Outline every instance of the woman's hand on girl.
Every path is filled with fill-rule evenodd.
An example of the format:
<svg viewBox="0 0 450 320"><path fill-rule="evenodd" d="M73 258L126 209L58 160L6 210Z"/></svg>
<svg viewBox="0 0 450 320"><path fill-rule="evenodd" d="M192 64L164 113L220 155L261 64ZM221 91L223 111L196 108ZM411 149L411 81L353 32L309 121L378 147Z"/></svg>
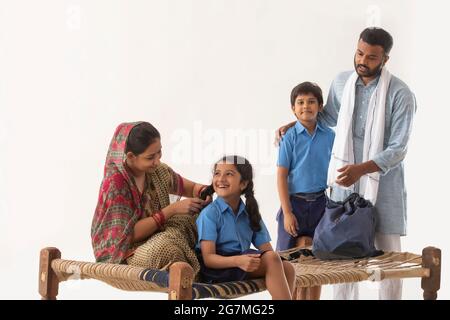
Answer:
<svg viewBox="0 0 450 320"><path fill-rule="evenodd" d="M171 205L174 215L179 214L191 214L191 215L199 213L204 206L205 206L206 200L202 200L198 198L188 198L183 200L176 202Z"/></svg>
<svg viewBox="0 0 450 320"><path fill-rule="evenodd" d="M241 269L247 272L251 272L256 271L259 267L261 261L260 256L260 254L245 254L247 255L242 255L234 257L236 258L237 266Z"/></svg>
<svg viewBox="0 0 450 320"><path fill-rule="evenodd" d="M204 207L211 203L212 201L212 196L207 196L205 200L203 205Z"/></svg>

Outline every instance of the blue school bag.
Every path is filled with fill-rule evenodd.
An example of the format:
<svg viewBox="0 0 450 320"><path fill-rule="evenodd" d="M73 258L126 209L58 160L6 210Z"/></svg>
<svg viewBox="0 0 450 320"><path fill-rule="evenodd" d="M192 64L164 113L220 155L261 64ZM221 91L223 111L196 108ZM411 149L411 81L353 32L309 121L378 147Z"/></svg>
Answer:
<svg viewBox="0 0 450 320"><path fill-rule="evenodd" d="M376 220L375 213L375 209L370 201L366 200L357 193L353 193L341 202L336 202L328 198L324 215L316 228L313 240L312 251L317 258L325 260L329 260L359 258L377 256L384 252L376 250L374 244Z"/></svg>

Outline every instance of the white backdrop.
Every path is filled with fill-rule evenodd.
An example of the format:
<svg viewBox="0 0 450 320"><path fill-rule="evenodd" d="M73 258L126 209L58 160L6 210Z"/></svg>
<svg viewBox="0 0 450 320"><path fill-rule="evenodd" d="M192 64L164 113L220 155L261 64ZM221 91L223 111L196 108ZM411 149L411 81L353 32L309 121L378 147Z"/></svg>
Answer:
<svg viewBox="0 0 450 320"><path fill-rule="evenodd" d="M325 95L334 76L341 71L351 69L358 35L367 24L385 27L395 37L389 65L390 71L406 82L417 95L418 109L406 162L408 197L408 236L403 239L403 250L418 252L428 244L442 248L444 270L450 261L446 257L450 247L445 183L449 178L445 160L448 146L446 127L450 115L446 91L450 70L447 57L450 47L444 36L450 25L448 14L450 7L446 1L379 0L312 1L292 0L169 0L152 1L0 0L0 217L2 253L0 257L0 299L37 299L39 249L48 246L58 246L64 258L91 261L90 226L97 199L108 144L115 128L120 122L142 120L152 122L162 133L163 160L184 176L195 181L209 183L212 162L225 152L247 156L256 168L256 194L263 216L275 242L276 238L275 214L279 206L275 177L276 148L272 145L274 128L293 120L289 105L290 89L300 82L310 80L321 85ZM61 283L59 299L166 299L165 295L154 293L128 293L90 280ZM421 299L420 280L405 280L404 299ZM377 298L375 285L368 283L361 286L361 296L364 300ZM439 298L450 298L449 275L443 272ZM322 299L332 299L332 289L328 286L323 289ZM251 299L270 299L268 292L245 297Z"/></svg>

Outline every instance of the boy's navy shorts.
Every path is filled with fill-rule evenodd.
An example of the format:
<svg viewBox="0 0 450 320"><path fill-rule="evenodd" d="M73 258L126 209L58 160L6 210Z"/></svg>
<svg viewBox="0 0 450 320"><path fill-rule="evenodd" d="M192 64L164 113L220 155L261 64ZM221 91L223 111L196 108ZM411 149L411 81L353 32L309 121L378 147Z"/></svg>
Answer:
<svg viewBox="0 0 450 320"><path fill-rule="evenodd" d="M280 209L277 215L278 227L278 233L276 251L285 250L295 247L297 242L297 238L304 236L312 238L314 237L314 232L325 211L326 203L326 196L325 193L314 200L308 200L297 197L294 195L290 195L290 202L299 227L297 231L297 237L293 237L284 230L284 217L282 209Z"/></svg>

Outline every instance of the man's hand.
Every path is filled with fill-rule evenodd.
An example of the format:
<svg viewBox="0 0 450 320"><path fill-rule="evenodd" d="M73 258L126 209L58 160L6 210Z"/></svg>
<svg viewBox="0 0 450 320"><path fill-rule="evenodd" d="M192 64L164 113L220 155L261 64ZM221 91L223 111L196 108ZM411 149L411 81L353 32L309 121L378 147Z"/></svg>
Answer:
<svg viewBox="0 0 450 320"><path fill-rule="evenodd" d="M372 160L363 163L351 165L347 165L337 170L337 171L342 173L336 178L336 183L345 187L349 187L358 181L363 175L375 172L381 171L380 167Z"/></svg>
<svg viewBox="0 0 450 320"><path fill-rule="evenodd" d="M278 146L280 141L287 131L290 128L295 125L296 122L295 121L283 126L276 130L275 134L275 138L274 145L277 146Z"/></svg>
<svg viewBox="0 0 450 320"><path fill-rule="evenodd" d="M356 164L352 165L347 165L339 169L337 169L337 171L342 173L337 177L336 182L338 184L345 187L348 187L352 185L358 181L365 173L361 165L359 164Z"/></svg>

